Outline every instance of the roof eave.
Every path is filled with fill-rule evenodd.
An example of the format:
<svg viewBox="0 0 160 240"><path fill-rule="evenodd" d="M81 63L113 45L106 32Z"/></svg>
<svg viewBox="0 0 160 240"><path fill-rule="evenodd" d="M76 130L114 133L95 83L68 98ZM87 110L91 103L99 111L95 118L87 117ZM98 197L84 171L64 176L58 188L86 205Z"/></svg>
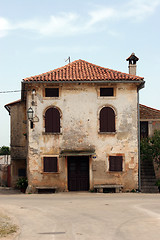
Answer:
<svg viewBox="0 0 160 240"><path fill-rule="evenodd" d="M10 107L7 105L4 106L4 107L9 113L10 116Z"/></svg>
<svg viewBox="0 0 160 240"><path fill-rule="evenodd" d="M55 83L59 84L60 83L138 83L144 85L145 81L143 79L141 80L85 80L87 81L81 80L76 81L72 80L69 80L65 81L67 80L51 81L33 81L35 80L31 81L22 81L22 83L28 83L26 84L35 83Z"/></svg>

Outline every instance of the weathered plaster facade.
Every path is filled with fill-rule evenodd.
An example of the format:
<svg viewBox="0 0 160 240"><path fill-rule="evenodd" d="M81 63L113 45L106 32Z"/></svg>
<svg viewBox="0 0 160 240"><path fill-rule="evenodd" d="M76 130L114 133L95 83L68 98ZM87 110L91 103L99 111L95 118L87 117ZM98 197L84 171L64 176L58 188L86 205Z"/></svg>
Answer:
<svg viewBox="0 0 160 240"><path fill-rule="evenodd" d="M21 120L21 126L16 126L21 128L20 134L17 146L18 151L17 156L22 153L22 147L24 151L23 155L18 159L25 159L27 154L27 162L28 192L35 192L37 187L54 187L59 191L68 191L68 158L70 153L77 155L87 155L89 158L89 189L92 190L96 184L110 185L123 184L123 191L138 189L138 106L138 93L139 89L144 83L143 78L127 74L120 73L113 70L102 68L86 62L81 59L70 64L65 68L61 68L64 72L62 77L59 69L43 74L24 80L22 85L24 94L22 94L22 104L13 113L14 118L18 125ZM57 108L60 113L60 133L49 133L45 132L45 111L51 107ZM100 132L100 125L99 120L100 116L100 112L103 107L109 107L113 109L115 116L115 132ZM57 157L57 172L44 172L43 157ZM122 171L109 171L109 156L123 156L122 167ZM27 120L23 126L22 118L18 120L18 111L22 112L25 120L26 112L31 106L34 112L33 121ZM59 88L59 97L45 97L45 88ZM107 87L115 89L113 96L100 96L100 88L107 88ZM27 127L27 140L23 137L22 130ZM68 78L68 69L73 71L73 81L71 78L71 71ZM16 152L13 142L17 141L12 139L12 143L13 152ZM90 70L96 69L92 78ZM15 129L12 129L11 135L14 135ZM54 78L54 73L59 75L58 81L56 75ZM77 71L77 64L81 64ZM107 77L109 73L112 73L111 77ZM89 74L86 78L84 72ZM12 118L10 123L14 125ZM101 71L101 75L97 75ZM70 80L65 80L64 77Z"/></svg>
<svg viewBox="0 0 160 240"><path fill-rule="evenodd" d="M96 155L96 159L90 158L90 190L96 184L122 184L125 190L138 189L138 167L137 114L137 86L134 84L115 84L111 85L115 90L115 96L111 97L99 97L99 88L109 85L86 84L85 83L77 84L60 84L60 94L59 98L53 98L47 99L44 95L44 88L48 85L40 84L29 84L28 89L36 89L34 104L33 103L32 91L28 91L27 102L27 109L32 105L36 118L33 129L31 129L28 120L28 140L30 144L28 146L28 177L30 187L45 186L55 186L62 191L67 191L68 187L67 178L67 157L60 157L62 151L72 150L75 151L94 151ZM48 134L44 132L44 113L49 106L53 106L59 109L61 113L61 134ZM99 133L99 111L105 106L109 106L113 108L116 115L116 133ZM58 156L58 173L43 173L43 156ZM115 155L123 155L123 171L117 173L109 172L109 163L108 156Z"/></svg>
<svg viewBox="0 0 160 240"><path fill-rule="evenodd" d="M19 176L20 177L19 173L19 169L23 169L24 172L26 168L27 150L27 141L26 137L27 133L26 110L25 102L24 102L20 100L19 101L13 102L5 106L6 108L9 112L11 117L10 121L11 125L11 140L10 138L11 146L11 185L14 187Z"/></svg>

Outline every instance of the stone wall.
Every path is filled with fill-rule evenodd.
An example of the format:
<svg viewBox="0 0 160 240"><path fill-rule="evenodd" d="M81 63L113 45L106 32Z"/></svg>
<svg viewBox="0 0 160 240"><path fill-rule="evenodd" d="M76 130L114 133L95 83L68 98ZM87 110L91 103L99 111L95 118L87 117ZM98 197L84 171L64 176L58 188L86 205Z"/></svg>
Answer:
<svg viewBox="0 0 160 240"><path fill-rule="evenodd" d="M18 175L18 169L25 168L26 168L27 148L27 143L28 145L27 138L27 128L26 111L25 102L19 102L10 106L11 124L11 180L12 186L15 186L15 184L19 176Z"/></svg>

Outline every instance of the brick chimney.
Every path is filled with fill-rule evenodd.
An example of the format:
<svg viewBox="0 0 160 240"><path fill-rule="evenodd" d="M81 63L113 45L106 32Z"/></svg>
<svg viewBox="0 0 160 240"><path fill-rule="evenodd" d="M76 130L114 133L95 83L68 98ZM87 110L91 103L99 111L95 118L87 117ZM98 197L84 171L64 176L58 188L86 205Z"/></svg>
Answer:
<svg viewBox="0 0 160 240"><path fill-rule="evenodd" d="M140 59L134 55L136 54L134 53L133 53L125 60L128 61L129 61L129 67L128 65L129 70L129 74L134 75L136 75L136 62Z"/></svg>

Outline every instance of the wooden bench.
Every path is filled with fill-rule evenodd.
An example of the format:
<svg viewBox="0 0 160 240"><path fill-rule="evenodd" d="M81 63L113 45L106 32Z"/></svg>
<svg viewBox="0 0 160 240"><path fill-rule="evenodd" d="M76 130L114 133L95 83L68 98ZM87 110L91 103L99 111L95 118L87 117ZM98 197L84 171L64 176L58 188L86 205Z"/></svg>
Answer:
<svg viewBox="0 0 160 240"><path fill-rule="evenodd" d="M99 184L95 185L94 184L94 189L98 192L100 193L107 192L108 189L108 192L113 192L111 190L113 189L115 193L118 193L122 191L123 187L123 185L115 184L104 184L98 185Z"/></svg>
<svg viewBox="0 0 160 240"><path fill-rule="evenodd" d="M55 193L57 189L57 187L36 187L37 192L40 193Z"/></svg>

